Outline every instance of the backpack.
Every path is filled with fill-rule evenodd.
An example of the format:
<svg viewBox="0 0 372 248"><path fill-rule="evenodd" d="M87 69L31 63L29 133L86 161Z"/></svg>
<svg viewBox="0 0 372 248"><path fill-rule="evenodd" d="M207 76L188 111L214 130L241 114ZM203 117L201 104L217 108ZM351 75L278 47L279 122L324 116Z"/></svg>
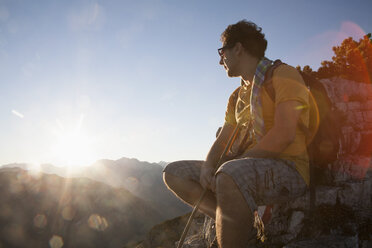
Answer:
<svg viewBox="0 0 372 248"><path fill-rule="evenodd" d="M336 160L341 150L341 139L342 135L341 124L343 118L341 112L337 111L329 97L325 88L317 79L305 73L300 71L300 73L304 81L312 96L310 99L310 109L309 113L310 117L309 127L307 127L301 122L299 122L300 129L305 133L307 142L307 151L309 156L310 176L310 210L314 209L315 195L315 185L326 184L330 181L328 165ZM266 72L264 86L271 99L275 102L275 91L272 84L273 73L275 69L284 63L277 59Z"/></svg>

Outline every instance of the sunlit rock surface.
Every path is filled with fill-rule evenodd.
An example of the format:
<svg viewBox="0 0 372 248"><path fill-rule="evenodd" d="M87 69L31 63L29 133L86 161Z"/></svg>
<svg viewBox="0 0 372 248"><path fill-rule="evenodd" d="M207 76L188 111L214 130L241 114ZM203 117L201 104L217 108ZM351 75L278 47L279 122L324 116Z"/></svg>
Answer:
<svg viewBox="0 0 372 248"><path fill-rule="evenodd" d="M132 245L143 239L146 233L150 228L161 220L160 214L146 203L123 188L116 188L85 178L74 178L68 179L57 176L40 173L31 173L21 169L13 168L0 169L0 247L47 247L51 248L72 247L123 247L127 245Z"/></svg>
<svg viewBox="0 0 372 248"><path fill-rule="evenodd" d="M256 247L315 248L331 247L336 248L367 248L372 247L372 126L372 85L357 83L342 79L334 79L321 80L334 105L346 116L342 128L341 151L337 161L329 165L323 177L322 184L316 188L315 208L313 213L309 214L309 192L293 201L278 205L274 205L271 221L265 225L265 230L268 239L263 243L256 242ZM190 233L185 241L184 248L206 248L211 246L215 236L214 221L205 217L204 224L200 225L198 221L193 222L193 228L199 230L198 234ZM165 243L157 243L158 246L166 248L175 248L175 243L169 245ZM168 228L167 226L156 226L160 230ZM148 238L142 245L147 248L148 242ZM185 227L185 223L179 223L183 225L181 229ZM182 229L177 235L181 235ZM167 240L164 236L162 240Z"/></svg>

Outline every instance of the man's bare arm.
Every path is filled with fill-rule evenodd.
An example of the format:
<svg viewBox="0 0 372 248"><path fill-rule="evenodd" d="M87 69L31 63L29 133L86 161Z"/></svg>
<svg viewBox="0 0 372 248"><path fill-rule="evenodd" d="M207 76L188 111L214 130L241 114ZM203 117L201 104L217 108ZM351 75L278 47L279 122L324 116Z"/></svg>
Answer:
<svg viewBox="0 0 372 248"><path fill-rule="evenodd" d="M202 166L200 178L200 182L203 187L206 188L210 188L210 184L214 175L215 168L232 134L234 130L234 127L230 125L225 124L222 128L219 134L211 148L208 154L205 162Z"/></svg>
<svg viewBox="0 0 372 248"><path fill-rule="evenodd" d="M301 114L302 108L300 108L301 104L299 101L288 101L280 103L276 108L274 124L273 128L269 130L267 134L251 149L242 155L241 157L264 157L275 158L283 151L293 142L295 138L297 125Z"/></svg>
<svg viewBox="0 0 372 248"><path fill-rule="evenodd" d="M222 127L222 128L220 132L210 150L208 153L206 160L204 164L205 166L212 167L214 168L221 156L223 151L225 148L234 130L234 127L230 125L226 124Z"/></svg>

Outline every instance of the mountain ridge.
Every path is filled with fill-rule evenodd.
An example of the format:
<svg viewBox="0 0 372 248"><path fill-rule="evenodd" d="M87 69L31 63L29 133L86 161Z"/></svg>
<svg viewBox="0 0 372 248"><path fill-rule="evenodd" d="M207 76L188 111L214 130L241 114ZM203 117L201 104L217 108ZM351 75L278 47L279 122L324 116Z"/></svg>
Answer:
<svg viewBox="0 0 372 248"><path fill-rule="evenodd" d="M61 241L64 247L122 247L142 240L147 231L155 224L159 223L162 219L161 214L141 199L133 195L124 188L116 188L88 178L65 178L55 175L41 173L34 174L20 168L2 168L0 172L0 220L0 246L5 247L49 247L50 242L57 242Z"/></svg>
<svg viewBox="0 0 372 248"><path fill-rule="evenodd" d="M90 165L75 171L67 167L58 167L51 164L42 164L39 166L23 163L4 164L1 168L19 167L26 170L39 170L45 173L58 175L66 178L85 177L101 182L105 183L114 187L123 187L133 194L142 199L152 206L163 216L162 221L173 218L177 216L182 215L190 211L190 207L182 202L170 192L164 184L162 178L162 171L167 162L163 162L162 165L139 160L135 158L129 158L123 157L117 160L105 159L101 159Z"/></svg>

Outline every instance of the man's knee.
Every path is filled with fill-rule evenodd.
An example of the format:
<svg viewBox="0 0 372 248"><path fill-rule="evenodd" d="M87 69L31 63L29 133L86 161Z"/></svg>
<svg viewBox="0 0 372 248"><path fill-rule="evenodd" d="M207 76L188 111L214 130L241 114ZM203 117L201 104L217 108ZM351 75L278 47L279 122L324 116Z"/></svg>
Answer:
<svg viewBox="0 0 372 248"><path fill-rule="evenodd" d="M238 188L237 187L232 177L225 173L221 172L216 175L216 194L223 193L233 190Z"/></svg>
<svg viewBox="0 0 372 248"><path fill-rule="evenodd" d="M176 170L177 172L177 162L173 162L169 164L165 167L165 168L163 172L163 179L164 183L168 186L173 184L176 180L176 176L173 175Z"/></svg>
<svg viewBox="0 0 372 248"><path fill-rule="evenodd" d="M167 187L172 188L177 184L177 177L173 175L166 172L163 172L163 180Z"/></svg>
<svg viewBox="0 0 372 248"><path fill-rule="evenodd" d="M173 191L177 191L181 190L183 191L187 189L189 185L196 182L194 182L186 178L180 177L178 175L174 175L171 173L165 171L164 173L163 171L163 180L167 187Z"/></svg>

